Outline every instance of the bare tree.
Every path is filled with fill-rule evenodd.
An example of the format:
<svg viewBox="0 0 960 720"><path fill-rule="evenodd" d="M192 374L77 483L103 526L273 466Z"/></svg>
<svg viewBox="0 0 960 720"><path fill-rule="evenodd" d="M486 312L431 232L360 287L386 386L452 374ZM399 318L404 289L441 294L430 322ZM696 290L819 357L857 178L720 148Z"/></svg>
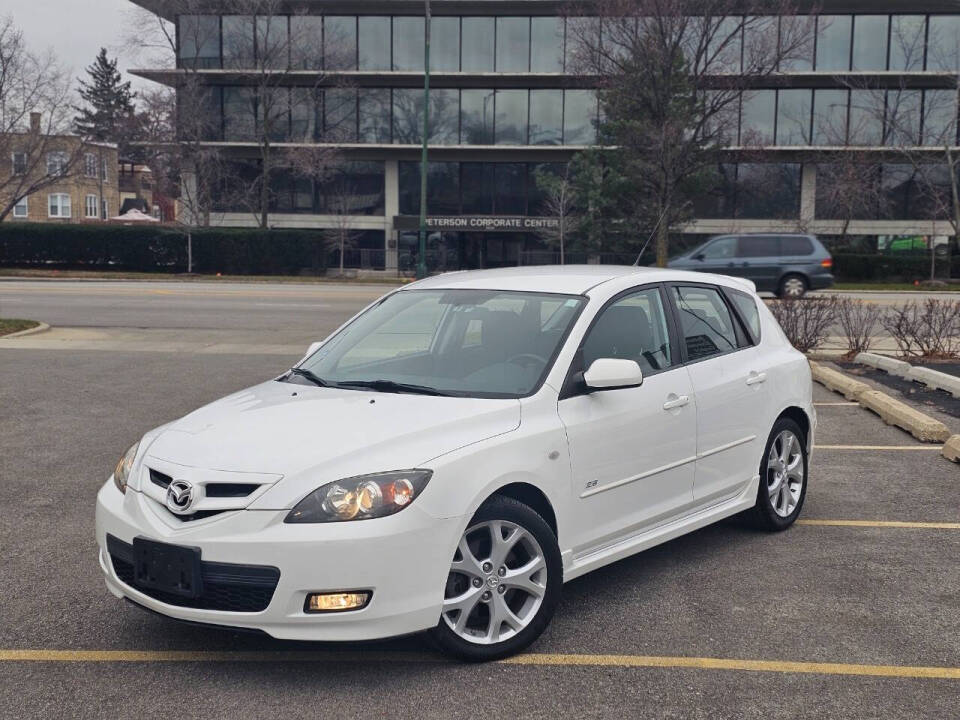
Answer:
<svg viewBox="0 0 960 720"><path fill-rule="evenodd" d="M4 220L21 200L74 174L83 155L83 144L64 142L64 135L69 132L72 115L69 78L61 69L53 52L40 55L30 52L11 16L0 17L0 221Z"/></svg>
<svg viewBox="0 0 960 720"><path fill-rule="evenodd" d="M575 214L575 189L570 174L570 165L565 164L561 174L540 170L535 175L535 182L543 194L543 213L548 224L536 230L537 235L548 245L558 247L561 265L565 265L565 254L568 240L579 222Z"/></svg>
<svg viewBox="0 0 960 720"><path fill-rule="evenodd" d="M357 196L354 186L346 175L342 174L328 185L328 193L326 198L327 212L334 219L331 227L324 229L323 234L329 249L337 249L339 257L339 276L344 276L345 260L345 252L353 248L359 236L354 226L355 200Z"/></svg>
<svg viewBox="0 0 960 720"><path fill-rule="evenodd" d="M609 0L569 11L568 33L579 72L599 78L602 115L600 142L617 148L607 155L610 162L619 164L634 186L637 198L652 198L655 217L649 222L656 227L657 264L667 263L670 227L685 219L691 209L687 186L718 166L722 150L737 142L731 134L744 92L809 47L813 36L813 18L798 16L790 3L765 0L707 0L697 3L694 14L686 0ZM777 15L792 16L778 32Z"/></svg>

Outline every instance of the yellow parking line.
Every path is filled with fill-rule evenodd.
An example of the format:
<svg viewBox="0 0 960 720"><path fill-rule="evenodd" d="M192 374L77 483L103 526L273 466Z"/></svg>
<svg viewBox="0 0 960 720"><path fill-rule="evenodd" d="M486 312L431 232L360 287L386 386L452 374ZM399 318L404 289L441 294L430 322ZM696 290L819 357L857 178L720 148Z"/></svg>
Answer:
<svg viewBox="0 0 960 720"><path fill-rule="evenodd" d="M800 519L796 521L798 525L815 526L850 527L879 528L931 529L946 530L960 530L960 523L946 522L925 522L891 521L847 520L815 519Z"/></svg>
<svg viewBox="0 0 960 720"><path fill-rule="evenodd" d="M500 664L534 666L577 666L641 668L680 668L736 671L919 678L960 679L960 667L913 666L750 660L704 657L571 654L548 654L532 653L501 660ZM372 651L368 652L290 651L168 651L0 650L0 662L141 662L245 662L284 663L407 662L443 663L450 662L438 656L419 653Z"/></svg>
<svg viewBox="0 0 960 720"><path fill-rule="evenodd" d="M943 447L938 444L932 445L919 445L903 446L899 445L893 446L871 445L815 445L813 449L820 450L836 450L859 451L935 451L939 452Z"/></svg>

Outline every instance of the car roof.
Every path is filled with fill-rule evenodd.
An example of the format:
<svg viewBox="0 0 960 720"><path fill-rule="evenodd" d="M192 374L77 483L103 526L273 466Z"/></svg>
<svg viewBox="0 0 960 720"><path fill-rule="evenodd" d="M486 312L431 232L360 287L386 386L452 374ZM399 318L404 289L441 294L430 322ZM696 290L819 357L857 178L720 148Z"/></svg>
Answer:
<svg viewBox="0 0 960 720"><path fill-rule="evenodd" d="M453 272L437 275L408 285L402 289L487 290L520 291L583 295L592 289L614 280L629 279L631 284L674 280L701 281L734 286L749 284L735 278L723 277L678 270L644 267L608 265L566 265L562 266L527 266L485 270Z"/></svg>

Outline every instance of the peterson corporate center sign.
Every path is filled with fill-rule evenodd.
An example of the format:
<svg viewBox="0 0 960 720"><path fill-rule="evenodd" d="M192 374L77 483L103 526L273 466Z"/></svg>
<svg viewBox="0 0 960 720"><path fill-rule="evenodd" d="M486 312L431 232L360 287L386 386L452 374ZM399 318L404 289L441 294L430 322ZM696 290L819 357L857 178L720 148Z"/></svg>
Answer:
<svg viewBox="0 0 960 720"><path fill-rule="evenodd" d="M428 231L467 232L528 232L559 227L558 218L523 216L459 215L461 216L429 216L426 220ZM400 231L419 231L419 219L415 216L395 216L394 221L394 228Z"/></svg>

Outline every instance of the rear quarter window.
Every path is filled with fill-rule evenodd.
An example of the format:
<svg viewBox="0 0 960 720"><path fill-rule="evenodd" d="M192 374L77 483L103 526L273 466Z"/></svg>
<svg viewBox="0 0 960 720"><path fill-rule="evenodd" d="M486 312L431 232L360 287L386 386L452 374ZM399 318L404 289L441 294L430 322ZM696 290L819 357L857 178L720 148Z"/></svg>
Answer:
<svg viewBox="0 0 960 720"><path fill-rule="evenodd" d="M782 237L781 242L782 254L785 256L801 256L812 255L814 251L814 246L810 239L805 237Z"/></svg>
<svg viewBox="0 0 960 720"><path fill-rule="evenodd" d="M750 334L753 344L759 344L761 337L761 327L759 310L756 299L748 294L733 290L728 289L727 294L745 323Z"/></svg>

